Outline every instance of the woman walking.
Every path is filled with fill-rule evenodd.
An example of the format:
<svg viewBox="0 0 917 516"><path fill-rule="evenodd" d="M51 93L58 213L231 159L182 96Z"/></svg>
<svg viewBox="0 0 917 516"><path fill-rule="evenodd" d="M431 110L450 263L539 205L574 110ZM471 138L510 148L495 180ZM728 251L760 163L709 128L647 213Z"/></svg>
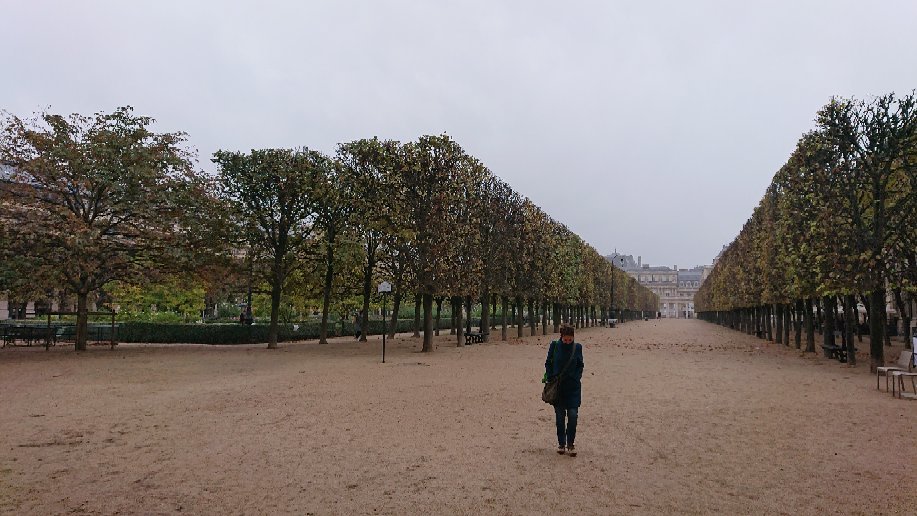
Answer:
<svg viewBox="0 0 917 516"><path fill-rule="evenodd" d="M578 409L581 403L581 380L584 367L582 345L574 342L574 327L565 323L560 329L561 340L552 341L549 347L545 366L547 380L560 375L558 402L554 404L558 443L557 453L562 454L566 453L573 457L576 457L575 441L578 417Z"/></svg>

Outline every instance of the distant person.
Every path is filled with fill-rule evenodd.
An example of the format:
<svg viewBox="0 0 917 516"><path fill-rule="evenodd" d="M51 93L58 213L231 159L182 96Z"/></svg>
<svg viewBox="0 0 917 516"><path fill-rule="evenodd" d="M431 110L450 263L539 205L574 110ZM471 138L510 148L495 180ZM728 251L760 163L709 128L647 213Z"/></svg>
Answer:
<svg viewBox="0 0 917 516"><path fill-rule="evenodd" d="M361 321L360 314L357 314L355 317L353 325L354 325L355 339L359 340L362 334Z"/></svg>
<svg viewBox="0 0 917 516"><path fill-rule="evenodd" d="M569 366L560 378L559 389L559 401L554 405L558 443L557 453L562 454L566 453L572 457L576 457L575 441L578 418L578 409L581 404L581 380L584 368L582 345L574 342L574 327L568 324L560 326L560 339L550 343L545 364L545 378L550 379L558 376L570 361Z"/></svg>

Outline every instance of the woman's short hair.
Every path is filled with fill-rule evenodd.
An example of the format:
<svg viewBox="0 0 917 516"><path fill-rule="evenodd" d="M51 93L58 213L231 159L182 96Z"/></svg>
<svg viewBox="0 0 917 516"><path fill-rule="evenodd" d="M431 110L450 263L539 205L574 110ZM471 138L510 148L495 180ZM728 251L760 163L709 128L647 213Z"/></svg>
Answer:
<svg viewBox="0 0 917 516"><path fill-rule="evenodd" d="M574 336L574 328L572 325L568 324L562 324L560 327L560 335L563 336Z"/></svg>

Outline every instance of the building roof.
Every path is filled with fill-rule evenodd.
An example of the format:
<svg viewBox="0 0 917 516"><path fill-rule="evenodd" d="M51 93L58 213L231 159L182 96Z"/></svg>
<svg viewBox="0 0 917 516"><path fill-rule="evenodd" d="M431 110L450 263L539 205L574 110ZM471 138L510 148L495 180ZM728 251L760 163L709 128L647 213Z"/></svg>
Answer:
<svg viewBox="0 0 917 516"><path fill-rule="evenodd" d="M637 267L637 264L632 255L624 255L616 252L604 257L616 267L626 270L632 269Z"/></svg>
<svg viewBox="0 0 917 516"><path fill-rule="evenodd" d="M702 271L692 270L683 271L678 271L678 281L700 281L702 276Z"/></svg>

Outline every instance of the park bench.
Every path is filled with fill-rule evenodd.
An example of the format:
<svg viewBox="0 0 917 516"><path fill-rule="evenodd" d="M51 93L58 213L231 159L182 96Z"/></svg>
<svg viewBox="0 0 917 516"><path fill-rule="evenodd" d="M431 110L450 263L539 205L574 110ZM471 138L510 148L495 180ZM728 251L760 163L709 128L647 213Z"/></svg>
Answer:
<svg viewBox="0 0 917 516"><path fill-rule="evenodd" d="M14 325L9 325L3 327L3 345L15 345L19 342L31 347L36 342L48 338L48 328L39 326L25 325L20 326Z"/></svg>
<svg viewBox="0 0 917 516"><path fill-rule="evenodd" d="M480 332L465 332L464 336L466 340L466 344L483 343L485 338L486 333Z"/></svg>
<svg viewBox="0 0 917 516"><path fill-rule="evenodd" d="M75 340L75 327L70 325L59 325L55 326L52 326L46 334L45 345L46 349L51 346L55 346L59 342L71 340Z"/></svg>
<svg viewBox="0 0 917 516"><path fill-rule="evenodd" d="M848 363L848 352L846 346L823 346L821 347L825 349L826 358L835 359L842 363ZM857 348L854 348L854 352L858 351Z"/></svg>
<svg viewBox="0 0 917 516"><path fill-rule="evenodd" d="M841 363L846 363L848 360L847 346L834 344L835 345L821 345L825 358L836 359ZM835 342L842 342L843 337L840 332L834 332ZM857 348L854 348L854 352L856 352Z"/></svg>

